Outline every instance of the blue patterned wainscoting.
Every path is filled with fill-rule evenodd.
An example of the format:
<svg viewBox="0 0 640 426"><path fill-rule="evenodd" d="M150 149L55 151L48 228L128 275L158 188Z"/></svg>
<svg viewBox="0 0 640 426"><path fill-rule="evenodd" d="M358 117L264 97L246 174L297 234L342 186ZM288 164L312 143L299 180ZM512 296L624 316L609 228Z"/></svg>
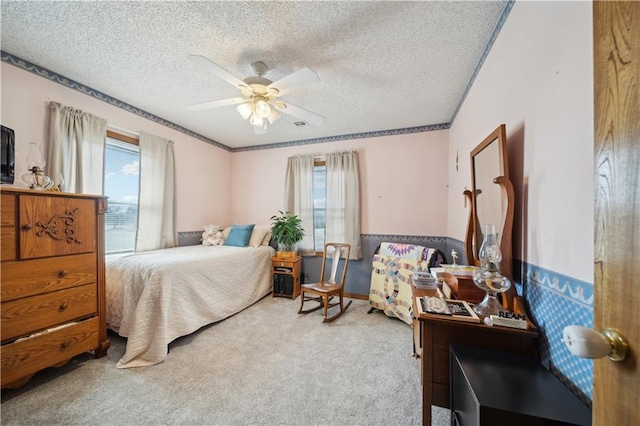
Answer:
<svg viewBox="0 0 640 426"><path fill-rule="evenodd" d="M201 244L202 235L203 231L192 231L188 232L178 232L178 246L183 246L196 245Z"/></svg>
<svg viewBox="0 0 640 426"><path fill-rule="evenodd" d="M370 288L371 271L373 255L382 242L388 242L419 245L439 249L445 254L447 261L451 262L451 250L455 249L460 257L458 261L462 265L465 261L464 245L461 241L445 237L407 236L362 234L362 243L363 259L350 261L345 291L350 294L359 295L367 299ZM302 265L302 282L311 282L319 280L322 257L304 257ZM196 245L201 243L202 231L190 231L188 232L178 232L178 246Z"/></svg>
<svg viewBox="0 0 640 426"><path fill-rule="evenodd" d="M450 255L448 248L448 238L444 237L407 236L362 234L362 250L363 258L359 260L351 260L349 263L345 288L345 293L364 296L362 298L368 298L370 288L371 272L373 255L382 242L388 242L419 245L427 247L440 249L449 261ZM302 282L310 282L319 281L322 263L322 257L304 257L302 268L303 275Z"/></svg>
<svg viewBox="0 0 640 426"><path fill-rule="evenodd" d="M532 320L537 326L539 332L538 347L542 364L554 374L584 402L591 407L592 395L593 361L573 356L562 342L562 332L565 327L573 324L593 328L593 284L577 280L516 259L514 265L514 276L516 281L520 279L518 286L519 294L524 297Z"/></svg>

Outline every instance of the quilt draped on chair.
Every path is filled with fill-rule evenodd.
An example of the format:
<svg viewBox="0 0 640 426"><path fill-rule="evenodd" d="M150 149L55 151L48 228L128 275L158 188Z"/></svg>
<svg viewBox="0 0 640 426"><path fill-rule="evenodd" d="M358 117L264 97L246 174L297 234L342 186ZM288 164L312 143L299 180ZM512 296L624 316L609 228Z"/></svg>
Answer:
<svg viewBox="0 0 640 426"><path fill-rule="evenodd" d="M387 316L396 317L410 325L413 319L412 302L411 277L415 271L429 271L429 268L438 264L440 259L444 259L443 253L438 249L409 244L382 243L378 252L373 258L369 302L372 307L383 311Z"/></svg>

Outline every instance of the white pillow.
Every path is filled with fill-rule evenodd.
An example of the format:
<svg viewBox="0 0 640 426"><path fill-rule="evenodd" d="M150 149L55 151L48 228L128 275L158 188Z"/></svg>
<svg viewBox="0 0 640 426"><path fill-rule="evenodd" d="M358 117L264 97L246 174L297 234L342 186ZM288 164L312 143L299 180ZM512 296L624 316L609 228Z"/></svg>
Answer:
<svg viewBox="0 0 640 426"><path fill-rule="evenodd" d="M268 229L270 230L266 233L264 238L262 242L262 245L267 246L269 245L272 235L271 229Z"/></svg>
<svg viewBox="0 0 640 426"><path fill-rule="evenodd" d="M222 230L224 240L225 239L227 239L227 238L231 229L231 226L227 226L229 227L224 228L223 232Z"/></svg>
<svg viewBox="0 0 640 426"><path fill-rule="evenodd" d="M248 245L250 247L257 247L261 245L264 245L264 241L268 234L269 239L266 240L268 245L271 233L269 225L255 225L250 238Z"/></svg>

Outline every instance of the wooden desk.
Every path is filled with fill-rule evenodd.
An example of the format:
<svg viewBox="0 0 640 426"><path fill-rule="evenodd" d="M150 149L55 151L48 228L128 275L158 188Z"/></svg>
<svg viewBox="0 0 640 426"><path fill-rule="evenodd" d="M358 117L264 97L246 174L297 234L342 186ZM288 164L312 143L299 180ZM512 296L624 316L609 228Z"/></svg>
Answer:
<svg viewBox="0 0 640 426"><path fill-rule="evenodd" d="M423 419L423 425L431 426L431 405L436 405L449 408L449 345L454 343L532 355L537 358L536 342L537 330L523 330L494 326L488 326L483 323L470 323L449 319L445 316L424 318L414 315L413 327L414 331L414 350L417 361L422 389ZM413 297L413 312L417 314L416 297L428 295L435 295L433 290L425 290L419 289L412 285Z"/></svg>

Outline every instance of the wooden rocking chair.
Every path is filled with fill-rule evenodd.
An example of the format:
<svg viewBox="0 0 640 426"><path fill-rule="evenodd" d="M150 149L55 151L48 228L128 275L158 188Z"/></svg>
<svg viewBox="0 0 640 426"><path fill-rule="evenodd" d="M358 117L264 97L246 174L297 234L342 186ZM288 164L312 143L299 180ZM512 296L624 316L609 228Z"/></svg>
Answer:
<svg viewBox="0 0 640 426"><path fill-rule="evenodd" d="M330 322L336 319L343 314L353 301L349 301L345 306L343 303L343 292L348 266L350 251L350 245L339 243L327 243L324 248L320 281L319 283L315 283L305 284L301 286L301 305L298 314L305 314L324 308L324 322ZM343 257L343 265L341 279L337 283L336 276L341 257ZM331 260L331 272L330 279L325 282L325 272L328 260ZM302 309L306 301L316 301L319 305L307 310ZM331 317L327 317L328 309L340 305L340 311ZM332 297L339 297L339 301L332 302Z"/></svg>

